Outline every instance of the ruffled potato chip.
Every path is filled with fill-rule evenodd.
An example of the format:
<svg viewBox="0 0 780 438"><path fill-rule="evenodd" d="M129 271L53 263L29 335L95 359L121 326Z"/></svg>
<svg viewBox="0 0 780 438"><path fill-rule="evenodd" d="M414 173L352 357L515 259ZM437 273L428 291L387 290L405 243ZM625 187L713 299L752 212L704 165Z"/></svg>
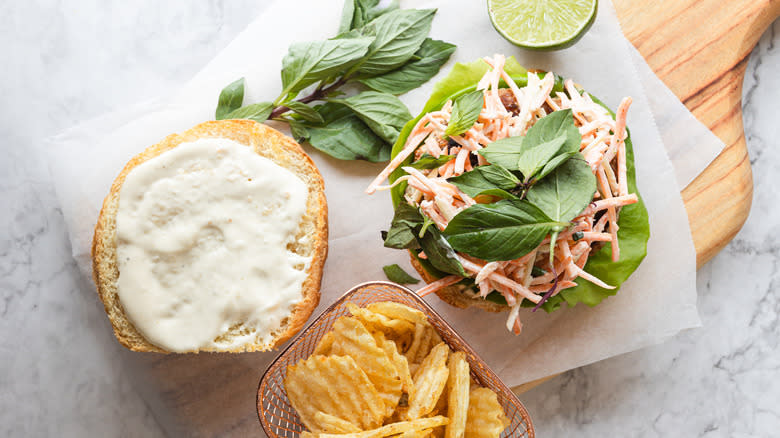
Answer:
<svg viewBox="0 0 780 438"><path fill-rule="evenodd" d="M353 358L344 356L328 356L316 355L288 367L284 385L290 402L307 428L315 432L323 432L315 417L318 411L346 421L365 430L379 426L386 412L386 407L374 386ZM333 388L340 388L335 392Z"/></svg>
<svg viewBox="0 0 780 438"><path fill-rule="evenodd" d="M324 433L342 433L361 432L360 428L349 422L328 414L319 411L314 414L314 421L319 425L319 429Z"/></svg>
<svg viewBox="0 0 780 438"><path fill-rule="evenodd" d="M457 352L450 355L448 364L449 374L447 385L447 417L451 420L445 430L445 438L464 438L469 402L470 375L469 370L469 365L463 352Z"/></svg>
<svg viewBox="0 0 780 438"><path fill-rule="evenodd" d="M377 302L369 304L366 308L375 313L380 314L392 319L398 319L405 320L411 323L415 324L419 323L424 324L428 323L427 318L424 313L418 310L402 304L394 302Z"/></svg>
<svg viewBox="0 0 780 438"><path fill-rule="evenodd" d="M385 351L379 347L373 335L358 319L351 317L341 317L333 325L334 341L330 352L335 355L350 356L365 373L376 389L386 408L384 416L389 417L398 403L402 392L402 379L398 370L391 359Z"/></svg>
<svg viewBox="0 0 780 438"><path fill-rule="evenodd" d="M441 338L432 326L426 322L424 323L416 323L415 326L413 339L411 345L408 350L404 353L410 364L415 363L420 363L430 352L432 348L442 342Z"/></svg>
<svg viewBox="0 0 780 438"><path fill-rule="evenodd" d="M476 388L471 390L469 396L469 402L465 432L465 435L470 438L498 438L502 432L510 423L498 401L497 395L491 390L486 387Z"/></svg>
<svg viewBox="0 0 780 438"><path fill-rule="evenodd" d="M361 432L344 434L322 434L316 435L320 438L381 438L416 431L421 431L448 424L449 420L443 416L436 416L434 417L422 418L414 420L394 423L390 424L371 430Z"/></svg>
<svg viewBox="0 0 780 438"><path fill-rule="evenodd" d="M333 332L327 332L320 340L314 350L312 355L327 355L330 353L330 349L332 345L334 340L334 336Z"/></svg>
<svg viewBox="0 0 780 438"><path fill-rule="evenodd" d="M423 361L414 376L414 392L409 398L409 409L406 414L407 419L414 419L419 418L432 412L446 385L449 373L446 363L450 350L446 344L442 343L433 348L430 353Z"/></svg>
<svg viewBox="0 0 780 438"><path fill-rule="evenodd" d="M351 314L360 321L368 328L373 331L379 331L385 334L388 338L395 339L404 336L408 336L414 332L414 324L404 319L394 319L372 311L366 308L362 308L352 303L347 303L347 307Z"/></svg>
<svg viewBox="0 0 780 438"><path fill-rule="evenodd" d="M399 353L397 344L391 340L385 338L384 334L380 332L375 332L374 336L378 346L383 349L395 366L401 379L402 390L411 395L414 389L412 377L406 357Z"/></svg>

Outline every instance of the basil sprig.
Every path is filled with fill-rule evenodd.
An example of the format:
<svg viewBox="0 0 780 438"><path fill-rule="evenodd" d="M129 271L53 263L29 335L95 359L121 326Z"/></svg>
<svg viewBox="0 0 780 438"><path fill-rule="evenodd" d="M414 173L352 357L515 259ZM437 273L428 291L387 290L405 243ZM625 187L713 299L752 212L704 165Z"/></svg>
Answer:
<svg viewBox="0 0 780 438"><path fill-rule="evenodd" d="M269 119L288 123L293 135L300 141L307 141L314 147L336 158L348 160L362 159L374 162L387 161L390 157L390 150L403 127L412 117L407 108L396 96L422 85L435 75L455 50L455 45L427 38L436 10L424 9L399 9L397 2L381 8L378 0L346 0L338 35L328 40L293 43L282 60L282 90L274 102L264 102L243 106L245 80L241 78L226 86L220 94L215 114L216 120L242 118L263 122ZM351 84L372 89L344 97L342 87Z"/></svg>
<svg viewBox="0 0 780 438"><path fill-rule="evenodd" d="M493 142L478 152L492 163L501 165L507 169L519 171L523 177L523 182L527 184L534 180L543 178L568 159L573 156L579 151L581 140L578 128L574 125L572 111L568 109L554 112L538 120L528 131L524 137L509 137Z"/></svg>

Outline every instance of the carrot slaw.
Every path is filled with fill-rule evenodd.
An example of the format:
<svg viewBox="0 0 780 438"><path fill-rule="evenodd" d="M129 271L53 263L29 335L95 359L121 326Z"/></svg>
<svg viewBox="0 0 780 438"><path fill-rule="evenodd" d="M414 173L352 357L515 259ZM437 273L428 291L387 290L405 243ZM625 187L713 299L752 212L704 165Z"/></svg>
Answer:
<svg viewBox="0 0 780 438"><path fill-rule="evenodd" d="M452 112L452 101L448 101L440 110L428 113L416 123L402 149L368 186L365 193L389 189L404 181L408 183L404 198L409 204L418 207L440 230L444 230L455 215L477 202L447 180L488 162L477 152L492 142L506 137L524 135L536 121L555 111L571 109L581 136L580 152L591 168L597 181L597 189L592 202L572 221L572 225L557 236L555 256L550 260L550 235L532 252L514 260L488 262L457 252L456 257L478 288L478 296L483 298L495 290L505 298L510 310L506 325L509 331L518 335L523 328L519 318L519 308L524 299L537 304L567 288L576 286L575 279L582 279L607 289L614 287L583 270L591 253L606 242L611 244L613 261L619 260L618 218L621 207L638 202L638 196L628 191L626 148L626 117L632 101L630 97L622 99L615 117L586 93L578 90L571 79L564 81L565 92L551 94L555 83L555 74L541 75L529 72L526 86L520 87L504 69L506 58L500 54L483 60L491 67L477 84L484 97L483 107L475 124L461 136L449 136L445 134ZM446 154L454 157L435 169L421 170L406 166L401 168L407 173L390 185L380 186L409 156L415 161L425 154L438 158ZM423 287L418 293L426 295L461 281L464 277L450 275ZM509 87L500 89L501 79Z"/></svg>

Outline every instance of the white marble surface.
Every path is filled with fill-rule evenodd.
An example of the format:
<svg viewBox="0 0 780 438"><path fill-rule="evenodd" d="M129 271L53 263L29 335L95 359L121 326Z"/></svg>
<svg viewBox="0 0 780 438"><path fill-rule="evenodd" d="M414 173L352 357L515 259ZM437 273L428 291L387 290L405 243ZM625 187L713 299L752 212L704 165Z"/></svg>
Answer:
<svg viewBox="0 0 780 438"><path fill-rule="evenodd" d="M86 1L70 3L43 0L32 2L7 2L0 6L0 56L6 60L0 72L0 139L0 230L0 436L129 437L166 436L150 409L133 388L122 364L123 352L114 339L104 312L90 285L81 278L72 260L61 214L45 168L32 152L42 139L73 124L138 101L166 94L204 65L264 7L263 1L235 0L230 2ZM745 84L745 124L755 183L753 210L744 228L727 248L698 273L699 305L704 327L681 334L664 344L569 372L522 396L532 415L539 436L777 436L780 430L780 352L777 348L780 337L780 239L773 229L780 216L774 184L780 183L780 152L774 139L780 137L777 115L780 101L780 22L775 22L751 57Z"/></svg>

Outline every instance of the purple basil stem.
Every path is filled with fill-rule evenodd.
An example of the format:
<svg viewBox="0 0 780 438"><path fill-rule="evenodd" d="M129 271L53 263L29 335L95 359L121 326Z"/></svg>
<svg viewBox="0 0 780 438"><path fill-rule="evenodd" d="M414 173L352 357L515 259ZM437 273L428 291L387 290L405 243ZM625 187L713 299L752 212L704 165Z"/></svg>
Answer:
<svg viewBox="0 0 780 438"><path fill-rule="evenodd" d="M554 277L554 282L552 286L544 295L537 305L533 308L532 312L534 312L538 309L551 297L552 293L556 290L558 282L558 275L553 265L552 270Z"/></svg>

